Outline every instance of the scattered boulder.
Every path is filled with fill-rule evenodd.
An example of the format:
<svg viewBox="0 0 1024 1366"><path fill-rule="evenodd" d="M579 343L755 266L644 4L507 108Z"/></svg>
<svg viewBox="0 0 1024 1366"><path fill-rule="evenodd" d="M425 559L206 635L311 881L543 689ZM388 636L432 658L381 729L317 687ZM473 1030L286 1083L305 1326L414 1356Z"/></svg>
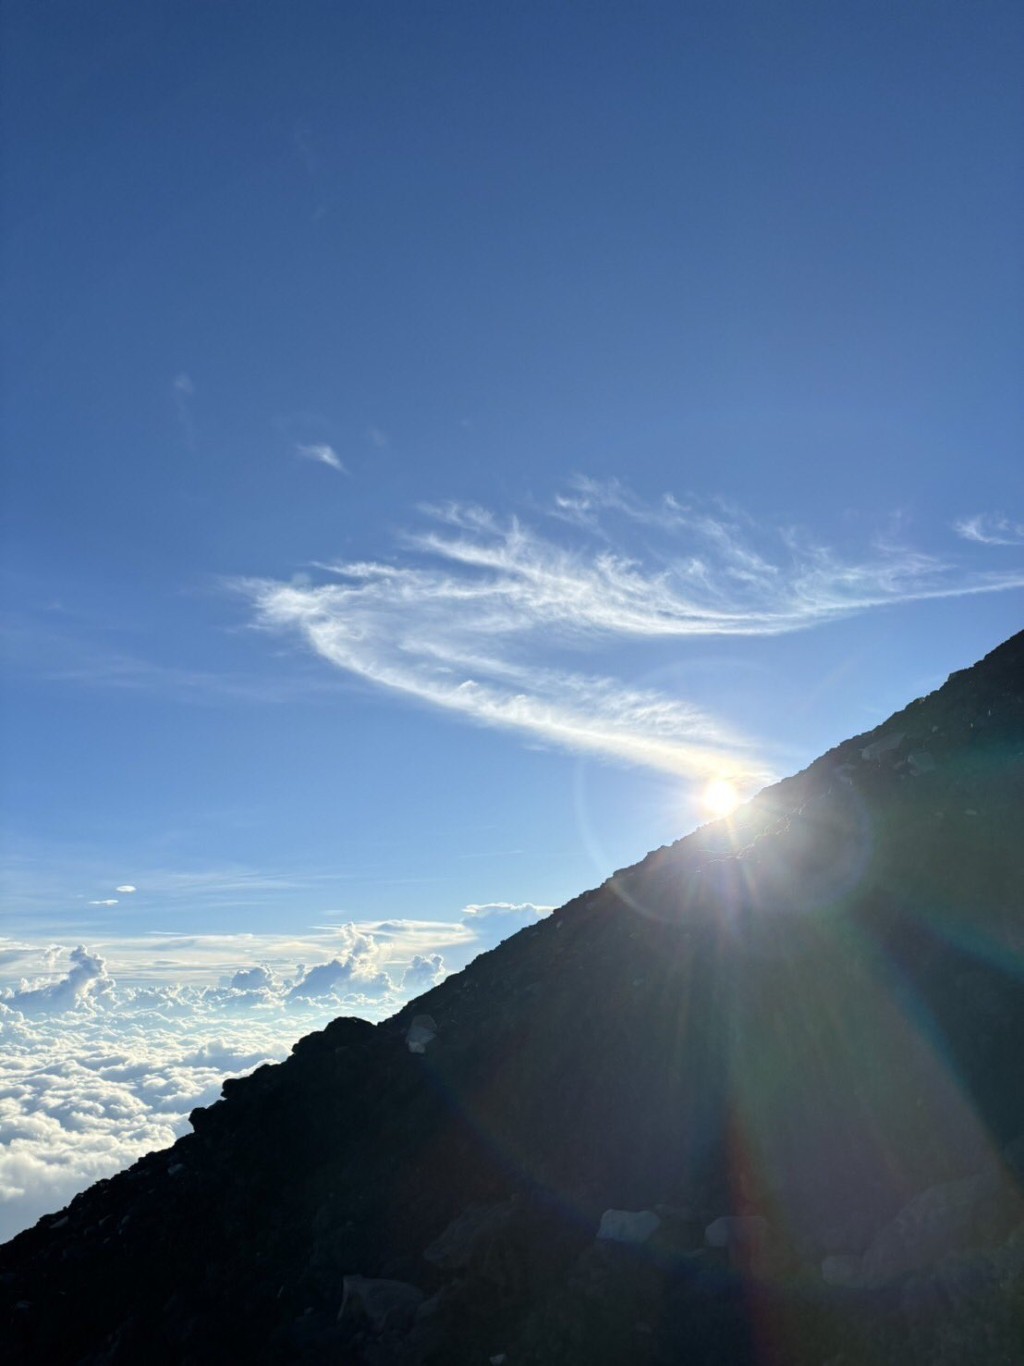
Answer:
<svg viewBox="0 0 1024 1366"><path fill-rule="evenodd" d="M705 1241L707 1246L715 1248L754 1247L764 1245L768 1234L768 1222L764 1217L755 1215L727 1215L718 1218L708 1225L705 1231Z"/></svg>
<svg viewBox="0 0 1024 1366"><path fill-rule="evenodd" d="M354 1325L366 1322L377 1334L389 1330L403 1330L412 1326L418 1309L426 1298L424 1292L414 1285L397 1280L368 1278L360 1275L350 1275L343 1278L344 1294L337 1318L338 1323Z"/></svg>
<svg viewBox="0 0 1024 1366"><path fill-rule="evenodd" d="M929 1187L907 1203L891 1221L879 1230L862 1256L838 1255L824 1258L821 1275L827 1284L876 1289L909 1275L937 1267L947 1258L999 1242L1024 1216L1024 1201L995 1165L987 1171Z"/></svg>
<svg viewBox="0 0 1024 1366"><path fill-rule="evenodd" d="M916 777L935 771L937 765L934 758L928 751L918 751L908 755L907 766L911 774Z"/></svg>
<svg viewBox="0 0 1024 1366"><path fill-rule="evenodd" d="M857 1287L860 1283L862 1257L857 1254L831 1254L823 1259L821 1266L822 1279L828 1285L840 1287Z"/></svg>
<svg viewBox="0 0 1024 1366"><path fill-rule="evenodd" d="M705 1242L707 1247L725 1252L732 1268L747 1274L762 1275L772 1270L772 1250L770 1246L768 1221L760 1215L725 1215L715 1220L705 1228Z"/></svg>
<svg viewBox="0 0 1024 1366"><path fill-rule="evenodd" d="M424 1251L423 1256L425 1260L443 1270L461 1270L469 1267L483 1256L496 1237L501 1235L508 1228L513 1210L513 1201L507 1201L497 1204L472 1204L452 1221Z"/></svg>
<svg viewBox="0 0 1024 1366"><path fill-rule="evenodd" d="M606 1209L602 1215L597 1235L597 1240L638 1245L645 1243L661 1225L661 1218L651 1210L633 1211Z"/></svg>
<svg viewBox="0 0 1024 1366"><path fill-rule="evenodd" d="M861 756L864 761L876 761L899 748L902 744L905 737L903 731L894 731L886 734L861 749Z"/></svg>

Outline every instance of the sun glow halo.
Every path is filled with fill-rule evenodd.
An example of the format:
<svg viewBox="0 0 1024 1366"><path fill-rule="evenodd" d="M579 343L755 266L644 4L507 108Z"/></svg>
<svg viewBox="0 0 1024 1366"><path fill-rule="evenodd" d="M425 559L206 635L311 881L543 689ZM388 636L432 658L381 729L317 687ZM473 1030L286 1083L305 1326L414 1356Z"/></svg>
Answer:
<svg viewBox="0 0 1024 1366"><path fill-rule="evenodd" d="M741 798L734 785L726 779L715 779L706 786L702 794L702 803L706 811L714 818L720 818L730 815L740 802Z"/></svg>

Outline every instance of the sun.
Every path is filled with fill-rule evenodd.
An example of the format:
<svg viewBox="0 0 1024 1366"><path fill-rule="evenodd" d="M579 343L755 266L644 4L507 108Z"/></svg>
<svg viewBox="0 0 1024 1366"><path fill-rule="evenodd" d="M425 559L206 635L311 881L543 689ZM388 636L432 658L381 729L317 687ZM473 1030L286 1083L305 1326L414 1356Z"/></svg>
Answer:
<svg viewBox="0 0 1024 1366"><path fill-rule="evenodd" d="M716 779L707 784L703 792L701 800L706 811L714 818L720 818L730 815L739 804L741 799L734 785L726 779Z"/></svg>

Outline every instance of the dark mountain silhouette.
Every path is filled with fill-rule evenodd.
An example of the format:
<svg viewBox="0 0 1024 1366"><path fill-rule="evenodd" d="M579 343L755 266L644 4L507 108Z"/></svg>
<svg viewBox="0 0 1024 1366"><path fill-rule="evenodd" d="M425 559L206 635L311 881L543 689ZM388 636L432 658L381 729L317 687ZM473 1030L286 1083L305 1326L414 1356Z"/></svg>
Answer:
<svg viewBox="0 0 1024 1366"><path fill-rule="evenodd" d="M808 1363L814 1366L1020 1362L1024 1335L1024 632L869 734L847 741L737 813L653 854L486 954L379 1026L344 1018L298 1042L289 1061L224 1084L224 1100L192 1115L194 1133L86 1192L0 1250L6 1361L39 1363L270 1362L395 1363Z"/></svg>

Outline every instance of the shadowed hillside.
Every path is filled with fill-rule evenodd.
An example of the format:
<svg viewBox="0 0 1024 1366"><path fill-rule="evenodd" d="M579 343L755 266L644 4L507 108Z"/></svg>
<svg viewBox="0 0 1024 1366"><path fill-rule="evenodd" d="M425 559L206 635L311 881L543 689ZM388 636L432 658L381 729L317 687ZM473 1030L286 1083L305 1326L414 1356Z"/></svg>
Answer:
<svg viewBox="0 0 1024 1366"><path fill-rule="evenodd" d="M0 1250L0 1292L8 1361L60 1362L607 1363L1011 1363L1024 1339L1024 1085L1024 632L869 734L849 740L724 820L654 853L482 957L379 1026L345 1018L298 1042L289 1061L225 1084L223 1101L192 1116L194 1133L89 1191Z"/></svg>

